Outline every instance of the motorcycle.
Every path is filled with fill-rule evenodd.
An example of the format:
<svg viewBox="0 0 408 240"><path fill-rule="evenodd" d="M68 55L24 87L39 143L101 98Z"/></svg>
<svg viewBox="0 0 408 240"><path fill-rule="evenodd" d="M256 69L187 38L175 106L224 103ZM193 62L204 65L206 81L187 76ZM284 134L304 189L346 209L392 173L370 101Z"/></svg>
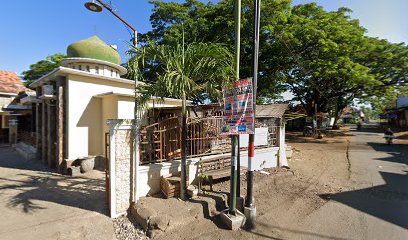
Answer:
<svg viewBox="0 0 408 240"><path fill-rule="evenodd" d="M357 122L356 126L357 124L357 130L361 130L362 126L361 122Z"/></svg>
<svg viewBox="0 0 408 240"><path fill-rule="evenodd" d="M312 136L313 134L313 128L310 126L305 126L303 130L303 136L305 137Z"/></svg>
<svg viewBox="0 0 408 240"><path fill-rule="evenodd" d="M389 135L385 134L384 136L385 142L389 145L393 143L393 139L396 137L392 135Z"/></svg>

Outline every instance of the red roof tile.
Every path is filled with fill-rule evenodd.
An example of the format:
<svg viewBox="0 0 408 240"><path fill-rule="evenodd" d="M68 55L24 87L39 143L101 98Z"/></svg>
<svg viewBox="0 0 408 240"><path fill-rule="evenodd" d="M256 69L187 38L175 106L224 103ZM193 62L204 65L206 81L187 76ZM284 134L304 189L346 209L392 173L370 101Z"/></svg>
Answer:
<svg viewBox="0 0 408 240"><path fill-rule="evenodd" d="M32 90L25 87L16 73L7 71L0 70L0 92L7 93L12 93L16 94L22 91L32 91Z"/></svg>

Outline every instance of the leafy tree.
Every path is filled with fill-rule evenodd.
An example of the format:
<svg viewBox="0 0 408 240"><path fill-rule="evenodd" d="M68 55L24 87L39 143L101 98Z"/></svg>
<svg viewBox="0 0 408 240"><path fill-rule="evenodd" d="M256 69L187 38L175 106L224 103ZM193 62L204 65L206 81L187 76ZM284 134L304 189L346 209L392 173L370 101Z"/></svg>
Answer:
<svg viewBox="0 0 408 240"><path fill-rule="evenodd" d="M218 43L223 43L232 53L234 49L234 16L233 11L234 7L232 2L228 0L221 0L216 3L210 2L206 4L196 0L188 0L184 3L180 3L159 1L150 1L154 5L153 12L150 18L153 29L142 36L142 40L146 44L150 41L158 42L160 44L173 44L179 41L182 36L182 28L184 28L187 43L195 42ZM270 42L271 36L270 31L274 29L274 26L286 21L290 10L291 0L263 0L261 13L260 52L259 64L258 93L261 99L274 99L278 97L281 92L285 90L283 86L277 81L276 70L282 67L276 59L281 57L276 52L275 46ZM252 47L253 25L253 0L242 0L242 9L241 54L240 73L242 78L252 76Z"/></svg>
<svg viewBox="0 0 408 240"><path fill-rule="evenodd" d="M233 76L232 61L232 56L228 50L222 44L191 43L184 46L184 41L183 44L164 45L150 43L140 49L133 48L133 58L130 59L128 66L131 75L145 81L151 83L140 87L141 96L139 102L145 105L152 96L162 97L173 97L182 99L182 147L181 152L182 156L181 167L181 198L185 200L186 194L186 153L187 131L187 99L193 99L204 93L211 97L218 98L223 85L227 83ZM154 69L154 79L146 79L144 75L148 75Z"/></svg>
<svg viewBox="0 0 408 240"><path fill-rule="evenodd" d="M358 21L349 19L348 9L342 8L334 12L326 12L323 8L313 4L298 5L293 8L288 21L277 28L276 35L283 44L280 55L284 56L283 61L287 67L280 71L283 80L301 103L310 116L314 111L314 104L317 104L318 111L326 112L332 107L340 109L348 105L358 93L354 89L361 90L361 86L365 86L375 80L369 73L369 68L356 61L363 52L365 30L359 26ZM339 103L340 106L333 106L333 102Z"/></svg>
<svg viewBox="0 0 408 240"><path fill-rule="evenodd" d="M55 53L57 54L50 55L46 57L46 59L38 61L37 63L30 65L30 69L22 73L25 84L27 86L35 80L48 73L54 69L59 66L62 59L66 58L65 54L59 53Z"/></svg>
<svg viewBox="0 0 408 240"><path fill-rule="evenodd" d="M370 103L373 109L377 113L383 113L388 109L394 108L396 105L396 101L398 96L408 96L408 85L401 85L403 86L398 86L396 87L392 86L385 88L382 94L378 94L367 97L363 102Z"/></svg>
<svg viewBox="0 0 408 240"><path fill-rule="evenodd" d="M392 44L387 41L366 37L364 28L360 26L358 20L351 20L348 14L351 10L344 8L331 12L326 12L315 3L294 6L286 23L276 27L275 36L280 39L283 45L280 49L284 68L278 72L284 82L306 109L309 115L313 115L315 103L318 110L324 112L333 112L336 118L341 109L351 104L354 99L364 99L374 95L382 95L387 88L407 83L407 71L408 47L403 44Z"/></svg>
<svg viewBox="0 0 408 240"><path fill-rule="evenodd" d="M277 99L282 91L290 89L309 114L313 115L315 103L319 111L332 112L336 117L339 110L351 104L355 98L366 101L372 101L374 96L381 98L384 93L407 83L408 47L404 44L394 44L387 41L365 36L366 31L357 20L350 19L348 8L341 8L336 11L328 12L314 3L292 6L290 0L262 0L258 92L258 101L267 102ZM160 44L172 44L182 37L182 22L185 29L187 42L223 43L231 50L233 50L234 29L233 4L226 0L205 4L195 0L188 0L184 3L151 1L154 6L150 20L153 29L142 36L145 45L152 41ZM241 77L251 76L253 0L242 0ZM154 69L150 74L154 75Z"/></svg>

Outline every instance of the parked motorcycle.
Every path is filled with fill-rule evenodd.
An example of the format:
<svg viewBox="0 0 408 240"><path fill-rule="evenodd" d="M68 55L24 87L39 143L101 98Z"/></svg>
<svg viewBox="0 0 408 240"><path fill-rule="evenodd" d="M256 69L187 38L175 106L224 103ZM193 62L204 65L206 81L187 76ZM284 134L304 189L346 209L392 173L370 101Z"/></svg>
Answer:
<svg viewBox="0 0 408 240"><path fill-rule="evenodd" d="M303 136L305 137L312 136L313 134L313 128L310 126L305 126L303 130Z"/></svg>

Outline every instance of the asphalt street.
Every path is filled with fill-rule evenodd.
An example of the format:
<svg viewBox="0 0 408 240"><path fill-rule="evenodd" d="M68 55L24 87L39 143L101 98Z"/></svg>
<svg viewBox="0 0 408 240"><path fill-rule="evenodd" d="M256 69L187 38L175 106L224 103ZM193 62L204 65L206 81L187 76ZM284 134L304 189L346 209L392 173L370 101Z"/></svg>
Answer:
<svg viewBox="0 0 408 240"><path fill-rule="evenodd" d="M356 190L339 193L331 198L332 199L358 211L360 220L361 235L362 239L408 239L408 146L405 142L397 140L391 145L384 144L383 133L374 132L369 128L363 128L362 131L355 131L353 136L350 141L350 145L348 157L350 162L351 184Z"/></svg>

